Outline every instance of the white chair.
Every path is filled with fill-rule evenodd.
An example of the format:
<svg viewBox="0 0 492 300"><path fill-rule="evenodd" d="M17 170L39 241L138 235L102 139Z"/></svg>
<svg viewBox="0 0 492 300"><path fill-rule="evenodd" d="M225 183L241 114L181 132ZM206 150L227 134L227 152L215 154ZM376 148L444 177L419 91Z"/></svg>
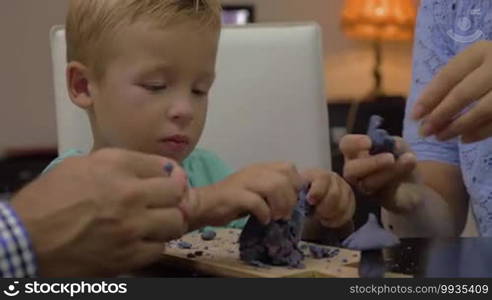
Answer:
<svg viewBox="0 0 492 300"><path fill-rule="evenodd" d="M52 63L54 82L54 88L58 144L58 152L62 153L71 148L80 150L84 152L89 152L92 147L92 134L88 117L84 111L72 103L69 97L67 89L66 72L66 46L64 26L56 26L51 29L50 35L51 45Z"/></svg>
<svg viewBox="0 0 492 300"><path fill-rule="evenodd" d="M327 109L324 92L324 79L321 46L320 28L316 24L306 23L304 24L286 24L256 25L224 28L220 40L217 67L217 79L210 96L209 112L205 129L198 146L215 152L235 169L254 162L285 160L295 162L299 168L316 166L331 169L331 161ZM64 27L58 26L51 30L51 41L53 61L58 137L58 148L60 152L73 148L89 151L92 141L88 119L84 112L70 102L66 89L65 69L66 65L66 51Z"/></svg>

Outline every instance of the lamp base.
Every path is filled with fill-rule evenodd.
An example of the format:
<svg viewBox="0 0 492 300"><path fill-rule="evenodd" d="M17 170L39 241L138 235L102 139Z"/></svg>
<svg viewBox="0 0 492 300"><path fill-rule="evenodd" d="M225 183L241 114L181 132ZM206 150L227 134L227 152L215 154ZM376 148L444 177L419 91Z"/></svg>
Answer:
<svg viewBox="0 0 492 300"><path fill-rule="evenodd" d="M372 72L374 80L374 86L372 90L365 96L359 100L353 102L349 110L347 118L347 133L352 133L354 128L355 120L358 110L360 102L372 102L382 98L386 97L382 89L382 74L381 70L382 54L381 43L378 39L373 42L374 58L374 67Z"/></svg>

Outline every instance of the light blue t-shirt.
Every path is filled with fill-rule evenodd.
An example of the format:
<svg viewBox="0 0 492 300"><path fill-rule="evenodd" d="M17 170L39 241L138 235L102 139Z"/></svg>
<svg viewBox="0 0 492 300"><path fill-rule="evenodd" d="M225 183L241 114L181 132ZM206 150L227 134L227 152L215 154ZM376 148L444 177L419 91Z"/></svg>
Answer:
<svg viewBox="0 0 492 300"><path fill-rule="evenodd" d="M492 236L492 138L470 144L463 144L458 138L447 142L439 142L434 137L426 138L421 138L418 133L418 123L412 120L410 116L413 106L424 88L444 65L453 57L475 42L482 40L492 40L492 0L422 0L418 16L414 46L413 77L411 92L407 102L404 126L404 137L415 152L419 160L432 160L452 164L460 167L464 182L470 198L479 233L483 236Z"/></svg>
<svg viewBox="0 0 492 300"><path fill-rule="evenodd" d="M196 148L182 163L183 167L187 173L190 186L195 187L200 187L210 185L222 180L228 176L233 172L231 168L214 153L203 149ZM43 173L48 171L55 167L67 158L71 157L84 155L82 152L75 149L71 149L63 153L49 164L45 169ZM243 228L247 221L247 217L230 222L226 227L231 228L237 228L239 229ZM201 229L204 230L212 229L214 227L206 227Z"/></svg>

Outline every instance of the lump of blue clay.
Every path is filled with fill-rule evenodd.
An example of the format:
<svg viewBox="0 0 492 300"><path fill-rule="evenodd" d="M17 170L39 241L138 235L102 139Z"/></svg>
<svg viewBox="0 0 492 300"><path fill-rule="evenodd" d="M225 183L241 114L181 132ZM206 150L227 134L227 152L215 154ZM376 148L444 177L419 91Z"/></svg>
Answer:
<svg viewBox="0 0 492 300"><path fill-rule="evenodd" d="M188 242L184 241L179 241L178 244L177 244L180 249L190 249L192 246L192 244Z"/></svg>
<svg viewBox="0 0 492 300"><path fill-rule="evenodd" d="M202 231L201 236L202 240L207 241L209 241L215 239L216 235L216 232L212 230Z"/></svg>
<svg viewBox="0 0 492 300"><path fill-rule="evenodd" d="M400 243L398 237L391 232L385 229L380 226L375 215L371 213L368 218L366 224L359 228L356 232L352 233L349 237L342 242L342 246L350 249L362 251L369 250L376 250L395 246Z"/></svg>
<svg viewBox="0 0 492 300"><path fill-rule="evenodd" d="M239 243L240 259L250 264L256 264L259 262L265 264L290 267L295 268L303 268L302 262L304 255L298 245L301 237L303 226L305 216L310 213L310 206L306 198L309 188L309 186L303 187L298 196L299 200L293 212L291 219L287 221L281 220L272 222L266 226L262 224L253 216L250 217L239 238Z"/></svg>
<svg viewBox="0 0 492 300"><path fill-rule="evenodd" d="M395 147L396 143L393 137L389 135L386 130L380 128L383 122L383 118L377 115L372 115L370 119L368 127L367 134L370 138L372 142L372 146L369 152L372 155L383 153L387 152L395 154Z"/></svg>
<svg viewBox="0 0 492 300"><path fill-rule="evenodd" d="M312 257L313 257L318 259L323 258L327 256L327 252L324 250L327 250L319 246L314 245L310 245L309 248Z"/></svg>
<svg viewBox="0 0 492 300"><path fill-rule="evenodd" d="M249 262L250 265L255 267L267 269L269 268L269 266L259 261L256 261L254 260Z"/></svg>
<svg viewBox="0 0 492 300"><path fill-rule="evenodd" d="M338 255L339 251L338 249L329 249L321 246L315 245L309 245L309 249L312 257L317 259L326 258L331 258L337 255Z"/></svg>

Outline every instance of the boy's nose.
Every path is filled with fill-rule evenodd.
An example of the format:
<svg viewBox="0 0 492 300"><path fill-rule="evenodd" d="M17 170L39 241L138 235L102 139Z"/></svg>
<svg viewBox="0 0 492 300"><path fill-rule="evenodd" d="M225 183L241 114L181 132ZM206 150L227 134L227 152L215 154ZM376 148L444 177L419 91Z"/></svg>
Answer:
<svg viewBox="0 0 492 300"><path fill-rule="evenodd" d="M178 122L182 125L185 125L190 122L193 118L193 107L191 101L191 99L187 99L186 98L182 99L176 100L171 103L171 105L168 110L168 117L173 120Z"/></svg>

